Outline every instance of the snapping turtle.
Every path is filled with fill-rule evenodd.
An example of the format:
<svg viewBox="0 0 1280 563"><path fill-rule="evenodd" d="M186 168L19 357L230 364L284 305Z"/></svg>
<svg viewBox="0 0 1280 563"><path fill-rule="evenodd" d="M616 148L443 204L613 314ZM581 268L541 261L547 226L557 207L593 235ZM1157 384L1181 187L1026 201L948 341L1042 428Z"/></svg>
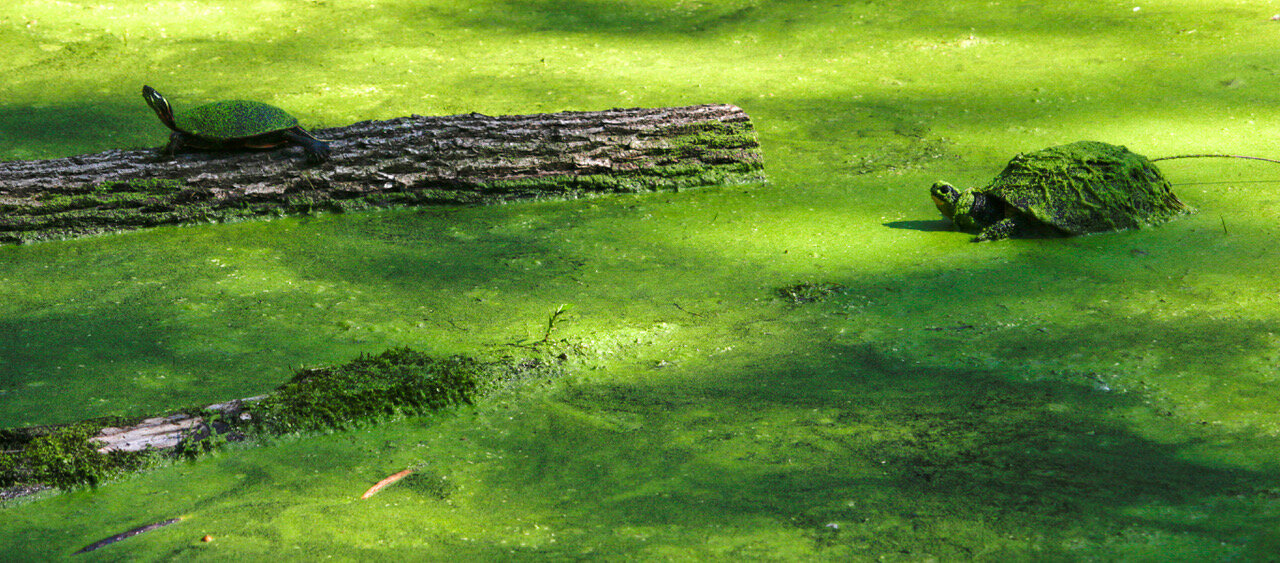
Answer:
<svg viewBox="0 0 1280 563"><path fill-rule="evenodd" d="M1016 156L987 187L961 191L944 182L935 183L930 190L933 201L941 213L962 230L977 233L974 241L998 240L1020 235L1046 235L1069 236L1126 229L1162 223L1179 214L1193 212L1172 193L1170 184L1150 160L1123 147L1094 141L1083 141Z"/></svg>
<svg viewBox="0 0 1280 563"><path fill-rule="evenodd" d="M169 143L162 151L165 156L171 157L184 147L200 149L267 149L292 144L302 146L307 161L314 164L327 160L330 155L329 145L300 127L296 118L279 108L259 102L240 100L224 100L200 106L176 115L167 100L153 88L143 85L142 96L164 124L172 130Z"/></svg>

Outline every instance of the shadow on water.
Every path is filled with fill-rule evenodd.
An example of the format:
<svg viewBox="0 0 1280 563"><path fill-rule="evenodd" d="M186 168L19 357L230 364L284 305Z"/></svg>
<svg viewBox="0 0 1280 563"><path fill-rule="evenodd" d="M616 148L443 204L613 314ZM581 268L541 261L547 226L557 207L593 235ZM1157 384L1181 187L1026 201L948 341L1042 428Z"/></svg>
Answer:
<svg viewBox="0 0 1280 563"><path fill-rule="evenodd" d="M258 318L252 306L238 307L217 330L204 323L207 319L181 320L185 313L142 303L126 303L115 307L55 314L46 313L0 320L0 389L4 389L0 427L70 422L105 414L146 415L160 413L197 402L210 403L242 396L245 387L266 389L286 376L289 366L281 356L297 352L297 342L286 338L259 337L260 331L274 324L283 337L289 323L274 323ZM254 361L262 363L260 369L244 370Z"/></svg>
<svg viewBox="0 0 1280 563"><path fill-rule="evenodd" d="M751 4L711 8L683 8L626 1L618 2L583 0L516 0L509 2L502 2L479 17L460 13L456 17L462 24L474 27L531 30L542 32L607 34L649 36L664 36L711 31L751 22L762 10Z"/></svg>
<svg viewBox="0 0 1280 563"><path fill-rule="evenodd" d="M123 128L136 129L152 122L157 129L155 144L162 144L168 136L160 131L163 127L145 107L138 104L127 103L122 95L112 101L70 105L28 106L0 105L0 152L15 160L56 157L71 154L79 154L111 148L139 148L132 140L133 136L118 132ZM130 147L112 146L111 138L129 139Z"/></svg>
<svg viewBox="0 0 1280 563"><path fill-rule="evenodd" d="M1262 518L1244 504L1230 505L1232 499L1272 500L1280 480L1274 473L1188 460L1181 449L1197 440L1189 435L1176 442L1151 440L1127 429L1121 412L1141 405L1138 394L1118 394L1060 382L1015 382L986 371L942 368L915 369L860 346L828 346L813 358L779 357L721 372L677 375L666 383L595 385L572 390L561 401L579 413L527 422L522 434L490 441L509 451L528 452L528 467L548 468L510 476L509 487L524 490L575 491L553 507L569 521L650 529L746 527L764 520L791 529L824 555L964 558L1001 552L1070 556L1073 540L1099 549L1098 530L1176 548L1214 552L1222 539L1261 536L1280 521L1275 516ZM600 420L632 420L631 429L582 428L581 412ZM701 542L700 534L657 534L662 542ZM547 442L566 441L582 456L569 460ZM1210 520L1196 517L1205 507L1224 504ZM583 506L576 498L603 499ZM617 546L620 554L636 547Z"/></svg>
<svg viewBox="0 0 1280 563"><path fill-rule="evenodd" d="M497 2L480 16L459 13L456 17L467 26L571 33L622 34L654 36L762 28L791 31L812 27L827 27L833 21L851 17L860 25L868 23L933 36L958 33L972 34L976 28L985 32L1035 37L1044 35L1105 36L1112 40L1118 28L1132 30L1137 24L1129 13L1118 9L1105 14L1069 6L1022 5L1014 9L979 12L956 10L946 2L894 2L895 6L887 9L879 3L861 2L840 4L787 0L763 3L744 1L720 3L711 7L705 4L671 5L637 0L615 1L591 0L506 0ZM1028 21L1054 21L1054 26L1031 26Z"/></svg>
<svg viewBox="0 0 1280 563"><path fill-rule="evenodd" d="M948 231L955 230L951 222L944 220L907 220L903 221L894 221L883 223L883 226L893 229L911 230L925 232L929 232Z"/></svg>

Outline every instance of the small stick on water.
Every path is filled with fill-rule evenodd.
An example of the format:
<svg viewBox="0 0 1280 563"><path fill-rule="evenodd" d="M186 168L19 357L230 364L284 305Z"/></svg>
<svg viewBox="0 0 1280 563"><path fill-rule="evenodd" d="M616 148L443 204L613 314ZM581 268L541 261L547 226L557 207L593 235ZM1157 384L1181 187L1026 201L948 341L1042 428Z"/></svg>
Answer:
<svg viewBox="0 0 1280 563"><path fill-rule="evenodd" d="M1224 235L1228 235L1227 224L1226 226L1225 220L1225 216L1221 215L1220 214L1220 218Z"/></svg>
<svg viewBox="0 0 1280 563"><path fill-rule="evenodd" d="M1152 162L1156 161L1191 158L1230 158L1256 160L1280 164L1280 160L1271 159L1259 157L1237 155L1217 154L1194 154L1192 155L1183 155L1169 156L1150 159Z"/></svg>
<svg viewBox="0 0 1280 563"><path fill-rule="evenodd" d="M688 310L683 307L677 302L672 304L681 311L696 317L703 317L703 315L693 312Z"/></svg>
<svg viewBox="0 0 1280 563"><path fill-rule="evenodd" d="M378 482L367 490L360 498L361 500L370 498L372 496L382 489L402 479L412 473L413 473L414 469L410 468L391 475Z"/></svg>
<svg viewBox="0 0 1280 563"><path fill-rule="evenodd" d="M87 546L72 554L75 555L90 552L130 537L154 530L180 521L183 517L178 517L135 528L109 537L98 541Z"/></svg>

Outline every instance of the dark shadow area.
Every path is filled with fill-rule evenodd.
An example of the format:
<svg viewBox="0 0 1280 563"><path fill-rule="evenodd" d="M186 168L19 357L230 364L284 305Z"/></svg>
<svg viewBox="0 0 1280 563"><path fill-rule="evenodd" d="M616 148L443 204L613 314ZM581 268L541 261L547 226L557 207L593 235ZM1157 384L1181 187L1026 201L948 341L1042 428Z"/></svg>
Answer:
<svg viewBox="0 0 1280 563"><path fill-rule="evenodd" d="M1280 479L1273 473L1190 461L1180 450L1205 438L1192 431L1176 442L1150 440L1123 427L1121 412L1141 404L1140 396L1098 392L1088 387L1057 382L1018 383L988 372L956 369L911 369L865 348L837 346L818 353L839 363L816 363L796 357L779 357L747 369L695 375L670 373L653 385L598 385L572 389L561 401L590 416L637 421L635 430L608 431L580 426L579 418L549 416L508 439L485 439L491 447L525 454L528 470L501 486L563 498L553 509L575 524L650 526L656 529L716 527L765 519L794 527L796 535L814 540L814 550L833 557L873 558L886 555L953 560L1003 552L1054 558L1073 555L1066 547L1076 540L1100 548L1099 531L1132 537L1151 537L1219 548L1219 541L1244 542L1265 535L1278 523L1275 518L1258 518L1252 503L1231 504L1229 498L1272 503ZM572 443L580 458L565 459L547 441ZM1213 519L1186 519L1206 506L1215 506ZM695 533L658 535L661 541L682 541ZM582 547L570 544L534 553L545 554ZM605 499L583 508L576 498ZM619 539L618 554L636 548Z"/></svg>
<svg viewBox="0 0 1280 563"><path fill-rule="evenodd" d="M125 305L78 315L43 315L0 320L0 389L5 389L1 428L69 422L105 415L157 415L202 401L209 403L241 397L232 391L243 385L243 378L262 378L261 387L267 389L274 385L268 375L277 371L283 378L289 366L272 357L292 344L286 340L259 341L260 349L228 348L226 334L201 335L167 317L162 307ZM252 357L265 358L260 373L231 376ZM223 330L235 331L234 322Z"/></svg>
<svg viewBox="0 0 1280 563"><path fill-rule="evenodd" d="M515 0L504 6L497 6L480 17L460 13L447 15L465 27L559 33L589 33L646 36L666 36L715 31L755 22L761 14L774 9L763 10L752 4L690 8L637 3L626 1L556 0ZM405 23L415 27L424 26L410 10L405 12ZM424 13L433 19L440 15Z"/></svg>
<svg viewBox="0 0 1280 563"><path fill-rule="evenodd" d="M788 33L810 27L851 19L862 25L917 30L923 36L983 33L1030 37L1045 35L1092 36L1113 36L1117 30L1159 26L1159 22L1134 19L1128 10L1090 11L1087 16L1074 6L1024 4L1011 9L982 11L954 10L947 2L879 2L817 3L804 0L784 0L765 3L733 2L728 5L685 4L665 5L641 2L596 0L511 0L486 12L483 17L448 13L466 27L570 33L622 34L655 36L727 31L737 28L762 28L774 33ZM436 18L446 15L434 10L419 10L416 16ZM411 24L417 18L412 10L403 10ZM1051 27L1033 22L1055 22Z"/></svg>
<svg viewBox="0 0 1280 563"><path fill-rule="evenodd" d="M136 104L129 103L134 99L121 94L106 101L89 102L82 105L61 105L39 107L0 105L0 153L21 156L13 160L49 158L100 151L112 148L141 148L137 146L111 146L110 138L126 136L117 132L123 129L141 129L145 123L154 123L157 129L155 146L163 145L168 136L160 131L163 127L138 96Z"/></svg>
<svg viewBox="0 0 1280 563"><path fill-rule="evenodd" d="M925 232L951 231L955 229L952 223L946 220L908 220L906 221L894 221L883 223L883 226L893 229L911 230Z"/></svg>

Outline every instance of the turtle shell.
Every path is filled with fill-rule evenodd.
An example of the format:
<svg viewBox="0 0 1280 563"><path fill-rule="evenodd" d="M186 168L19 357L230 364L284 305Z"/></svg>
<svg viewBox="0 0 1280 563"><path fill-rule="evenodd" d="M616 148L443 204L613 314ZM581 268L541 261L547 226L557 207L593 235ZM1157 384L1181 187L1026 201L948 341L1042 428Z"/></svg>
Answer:
<svg viewBox="0 0 1280 563"><path fill-rule="evenodd" d="M1173 194L1170 184L1151 161L1120 146L1094 141L1082 141L1015 156L989 186L978 191L1002 200L1009 208L1071 235L1127 229L1162 223L1179 214L1193 212Z"/></svg>
<svg viewBox="0 0 1280 563"><path fill-rule="evenodd" d="M176 128L181 131L204 138L223 141L252 137L285 130L298 126L298 120L280 108L259 102L240 100L225 100L199 106L174 117Z"/></svg>

